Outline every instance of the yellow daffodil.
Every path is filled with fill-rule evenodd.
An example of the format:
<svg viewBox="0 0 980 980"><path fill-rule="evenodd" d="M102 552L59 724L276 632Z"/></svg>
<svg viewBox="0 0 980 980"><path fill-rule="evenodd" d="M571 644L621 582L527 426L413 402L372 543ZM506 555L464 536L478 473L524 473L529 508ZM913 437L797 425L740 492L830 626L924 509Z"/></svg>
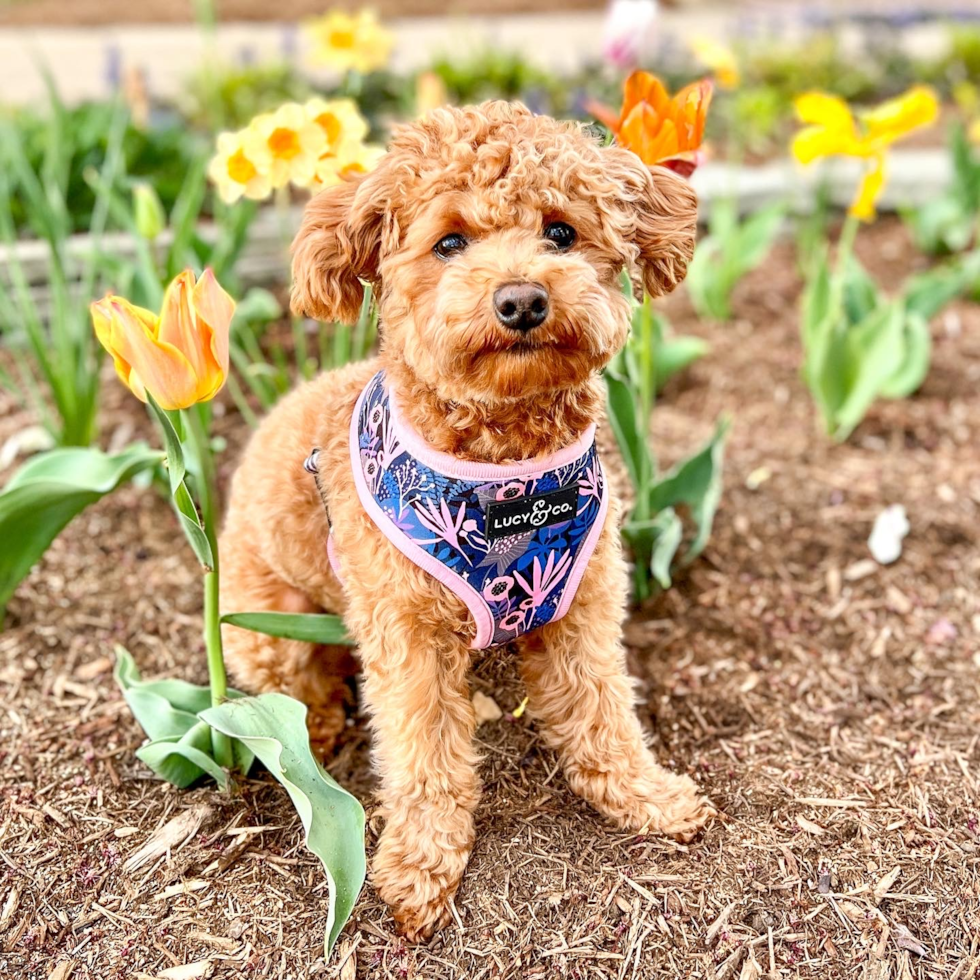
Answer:
<svg viewBox="0 0 980 980"><path fill-rule="evenodd" d="M243 133L224 132L219 135L217 141L217 153L210 163L208 171L209 177L215 184L222 200L230 204L244 196L251 199L260 200L265 198L270 194L271 186L267 174L260 172L255 162L247 156L243 143Z"/></svg>
<svg viewBox="0 0 980 980"><path fill-rule="evenodd" d="M976 118L971 124L968 129L968 137L971 142L980 145L980 118Z"/></svg>
<svg viewBox="0 0 980 980"><path fill-rule="evenodd" d="M333 9L323 16L307 23L305 28L313 44L313 57L317 62L341 72L352 71L364 73L380 69L387 64L393 44L392 34L381 26L375 13L370 10L360 10L355 15Z"/></svg>
<svg viewBox="0 0 980 980"><path fill-rule="evenodd" d="M189 269L176 277L167 288L159 317L119 296L109 295L91 305L93 324L99 341L112 356L119 377L141 401L146 402L148 392L163 409L176 410L212 399L224 384L229 366L229 329L236 305L208 268L197 282Z"/></svg>
<svg viewBox="0 0 980 980"><path fill-rule="evenodd" d="M733 50L714 38L703 36L693 38L689 43L692 51L697 59L712 72L715 80L722 89L734 89L739 85L741 78L738 61Z"/></svg>
<svg viewBox="0 0 980 980"><path fill-rule="evenodd" d="M354 101L350 99L327 100L320 98L314 98L305 103L303 108L308 118L321 128L325 137L325 144L320 156L326 153L337 154L347 145L353 143L360 144L368 134L369 127Z"/></svg>
<svg viewBox="0 0 980 980"><path fill-rule="evenodd" d="M326 187L338 183L348 175L366 173L373 169L385 153L385 148L379 145L358 143L345 145L338 154L323 156L319 162L314 185Z"/></svg>
<svg viewBox="0 0 980 980"><path fill-rule="evenodd" d="M310 117L302 105L287 102L274 112L261 115L252 120L242 137L244 153L254 164L259 173L265 175L273 188L279 188L291 181L299 187L309 186L315 175L317 162L327 143L327 137L323 127Z"/></svg>
<svg viewBox="0 0 980 980"><path fill-rule="evenodd" d="M866 221L874 219L876 202L885 184L885 158L888 147L909 134L934 122L938 115L939 105L934 92L926 86L915 86L901 96L855 116L846 102L838 97L819 92L806 93L797 98L795 105L798 116L806 126L794 137L791 150L800 163L807 164L818 158L840 155L868 160L868 167L850 210L851 215Z"/></svg>

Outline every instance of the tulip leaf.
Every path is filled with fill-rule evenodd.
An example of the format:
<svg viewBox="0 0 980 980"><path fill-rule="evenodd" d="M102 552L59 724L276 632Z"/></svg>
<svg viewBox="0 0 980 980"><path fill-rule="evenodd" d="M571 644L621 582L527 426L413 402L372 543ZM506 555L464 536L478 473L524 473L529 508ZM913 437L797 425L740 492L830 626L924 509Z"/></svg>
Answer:
<svg viewBox="0 0 980 980"><path fill-rule="evenodd" d="M212 750L211 727L203 721L197 721L183 736L158 739L148 743L136 751L136 756L164 780L181 789L190 787L205 775L209 775L223 791L228 788L228 775L210 754Z"/></svg>
<svg viewBox="0 0 980 980"><path fill-rule="evenodd" d="M639 417L635 397L627 379L607 369L605 373L609 422L624 460L632 483L635 488L642 488L655 467L651 452L646 439L646 426Z"/></svg>
<svg viewBox="0 0 980 980"><path fill-rule="evenodd" d="M151 394L147 392L148 404L158 422L163 433L171 492L176 497L180 485L184 478L186 471L185 461L180 439L180 435L176 429L174 419L176 419L176 425L180 425L179 414L174 412L172 416L159 406Z"/></svg>
<svg viewBox="0 0 980 980"><path fill-rule="evenodd" d="M13 475L0 495L0 620L7 602L18 585L65 526L86 507L139 473L159 465L163 454L137 443L117 455L109 455L96 448L58 448L31 458Z"/></svg>
<svg viewBox="0 0 980 980"><path fill-rule="evenodd" d="M114 678L134 716L150 741L135 754L155 772L181 789L190 786L207 773L224 789L227 785L227 774L213 759L210 728L198 715L212 706L209 688L177 679L143 680L132 656L125 648L117 645ZM255 756L242 742L232 742L232 751L237 770L248 773ZM232 700L246 698L242 692L230 689L226 695Z"/></svg>
<svg viewBox="0 0 980 980"><path fill-rule="evenodd" d="M222 615L222 623L244 629L276 637L329 645L353 645L354 641L347 632L341 617L327 614L298 614L274 612L245 612Z"/></svg>
<svg viewBox="0 0 980 980"><path fill-rule="evenodd" d="M222 704L202 712L201 717L215 729L246 744L284 787L294 803L305 830L307 846L321 859L328 881L328 908L325 932L325 956L329 953L349 916L365 879L364 812L358 800L336 783L317 761L311 750L306 725L306 707L299 702L282 694L268 693Z"/></svg>
<svg viewBox="0 0 980 980"><path fill-rule="evenodd" d="M700 338L692 336L662 338L656 352L654 368L655 372L656 389L659 394L670 378L706 354L710 346Z"/></svg>
<svg viewBox="0 0 980 980"><path fill-rule="evenodd" d="M924 381L929 369L931 359L932 339L928 324L919 314L907 312L904 325L905 337L903 360L897 370L889 377L880 390L881 397L888 399L900 399L910 396L920 388Z"/></svg>
<svg viewBox="0 0 980 980"><path fill-rule="evenodd" d="M185 535L201 565L208 569L214 568L214 558L209 540L206 532L200 521L198 513L184 480L179 483L174 495L174 504Z"/></svg>
<svg viewBox="0 0 980 980"><path fill-rule="evenodd" d="M724 445L730 422L724 417L718 424L712 437L699 451L676 466L649 489L648 505L650 514L657 514L666 509L682 504L687 506L696 529L695 535L684 557L684 562L689 562L703 551L709 537L721 495Z"/></svg>

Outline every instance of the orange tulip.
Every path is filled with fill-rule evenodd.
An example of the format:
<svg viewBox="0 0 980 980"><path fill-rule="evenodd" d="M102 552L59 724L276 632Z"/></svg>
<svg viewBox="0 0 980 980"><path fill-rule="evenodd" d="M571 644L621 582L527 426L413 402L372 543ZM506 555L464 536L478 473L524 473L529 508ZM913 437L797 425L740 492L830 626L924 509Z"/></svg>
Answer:
<svg viewBox="0 0 980 980"><path fill-rule="evenodd" d="M619 117L610 109L594 104L588 106L598 119L612 130L619 144L633 151L648 165L662 165L689 177L699 162L699 150L703 141L705 123L713 89L710 81L706 79L688 85L671 98L660 80L649 72L634 71L624 83L624 101Z"/></svg>
<svg viewBox="0 0 980 980"><path fill-rule="evenodd" d="M187 270L176 277L167 288L160 316L133 305L122 297L109 295L91 305L93 323L99 341L112 356L119 377L141 401L147 402L148 392L163 409L176 410L212 399L224 384L229 367L229 331L236 304L207 269L196 284L193 272Z"/></svg>

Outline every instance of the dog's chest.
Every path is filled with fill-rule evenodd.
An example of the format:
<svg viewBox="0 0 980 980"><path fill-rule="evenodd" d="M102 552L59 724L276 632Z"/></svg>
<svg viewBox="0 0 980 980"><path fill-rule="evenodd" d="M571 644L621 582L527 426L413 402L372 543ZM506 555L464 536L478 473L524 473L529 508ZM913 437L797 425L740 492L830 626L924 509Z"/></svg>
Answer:
<svg viewBox="0 0 980 980"><path fill-rule="evenodd" d="M381 371L368 382L355 407L348 437L349 464L358 501L373 523L400 552L461 599L476 622L475 649L499 645L562 617L568 610L602 528L609 498L592 428L562 452L519 463L502 465L463 461L434 450L403 422ZM330 544L331 562L339 572L340 558L333 535ZM316 453L306 464L314 473L320 468ZM330 509L330 491L322 493Z"/></svg>

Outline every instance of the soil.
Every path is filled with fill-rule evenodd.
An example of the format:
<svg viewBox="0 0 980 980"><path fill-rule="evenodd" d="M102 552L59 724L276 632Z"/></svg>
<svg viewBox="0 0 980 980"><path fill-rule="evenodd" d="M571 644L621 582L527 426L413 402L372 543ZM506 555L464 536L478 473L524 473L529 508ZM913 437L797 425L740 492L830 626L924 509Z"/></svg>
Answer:
<svg viewBox="0 0 980 980"><path fill-rule="evenodd" d="M538 978L621 980L634 977L975 978L980 967L980 553L980 308L957 302L933 323L934 363L923 390L910 400L877 404L847 445L835 446L822 435L798 373L797 305L800 287L792 246L784 242L738 289L731 324L699 323L682 291L663 304L677 332L706 337L712 353L670 384L655 412L655 443L666 463L708 436L720 412L731 413L724 493L710 546L673 588L631 615L625 630L653 750L665 765L693 774L726 816L689 845L613 831L569 790L529 719L488 722L478 732L484 784L476 847L456 904L455 922L428 945L411 946L396 937L389 912L367 885L328 965L321 960L326 885L286 794L262 772L229 797L206 787L181 792L159 782L133 756L143 738L110 678L114 643L128 647L145 673L204 681L198 578L168 506L152 488L127 487L89 510L66 530L11 602L0 656L0 978L96 980L149 977ZM365 718L355 710L329 769L367 805L369 850L377 840ZM863 230L858 251L890 288L921 264L896 221ZM906 506L912 528L900 560L885 568L871 561L866 541L876 514L892 502ZM474 667L473 684L509 713L524 697L511 655L505 651L484 655ZM103 435L122 443L148 428L137 404L107 375ZM189 838L140 870L125 870L125 861L175 816L190 822ZM226 479L245 429L230 407L219 426L230 442L221 469ZM0 440L30 420L0 402Z"/></svg>
<svg viewBox="0 0 980 980"><path fill-rule="evenodd" d="M126 0L0 0L0 24L23 26L29 25L90 26L155 23L186 23L194 20L194 0L143 0L139 4ZM465 0L452 0L448 3L437 0L376 0L369 5L383 18L478 14L505 14L594 9L604 6L602 0ZM217 13L223 22L248 21L271 21L288 22L321 15L326 9L345 4L331 4L321 0L280 0L273 6L266 0L216 0ZM351 9L359 4L346 4Z"/></svg>

